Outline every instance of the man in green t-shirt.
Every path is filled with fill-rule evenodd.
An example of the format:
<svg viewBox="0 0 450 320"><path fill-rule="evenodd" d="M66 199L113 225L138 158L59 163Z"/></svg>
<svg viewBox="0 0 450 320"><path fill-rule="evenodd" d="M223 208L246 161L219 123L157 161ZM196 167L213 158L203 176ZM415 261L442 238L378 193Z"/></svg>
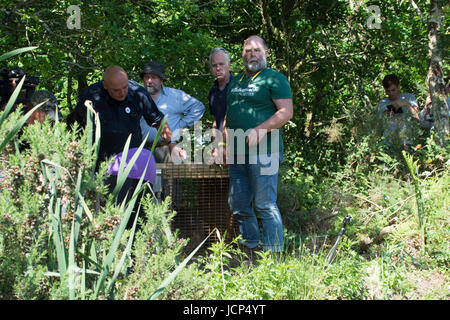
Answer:
<svg viewBox="0 0 450 320"><path fill-rule="evenodd" d="M228 108L225 122L227 142L227 163L229 164L230 182L229 205L238 223L245 247L251 252L258 247L260 240L260 232L256 215L262 220L262 249L277 252L283 251L283 229L281 216L276 203L277 193L278 167L283 155L283 144L280 129L293 115L292 93L287 78L279 72L266 67L267 49L264 40L257 36L251 36L244 41L242 55L245 71L233 78L229 85L227 97Z"/></svg>

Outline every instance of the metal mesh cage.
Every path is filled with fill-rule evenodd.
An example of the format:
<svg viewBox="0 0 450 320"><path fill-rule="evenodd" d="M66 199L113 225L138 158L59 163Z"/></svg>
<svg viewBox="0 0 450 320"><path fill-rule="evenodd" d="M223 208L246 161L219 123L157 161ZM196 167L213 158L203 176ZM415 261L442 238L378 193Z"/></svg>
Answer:
<svg viewBox="0 0 450 320"><path fill-rule="evenodd" d="M230 211L228 203L229 181L228 166L214 166L202 164L157 164L161 169L161 177L162 197L171 196L171 201L172 209L177 212L172 224L172 229L178 229L180 237L190 239L187 250L196 248L216 227L218 229L222 238L226 230L226 241L230 241L239 234L239 230L233 216ZM213 233L203 247L203 249L207 248L211 243L218 241L217 233Z"/></svg>

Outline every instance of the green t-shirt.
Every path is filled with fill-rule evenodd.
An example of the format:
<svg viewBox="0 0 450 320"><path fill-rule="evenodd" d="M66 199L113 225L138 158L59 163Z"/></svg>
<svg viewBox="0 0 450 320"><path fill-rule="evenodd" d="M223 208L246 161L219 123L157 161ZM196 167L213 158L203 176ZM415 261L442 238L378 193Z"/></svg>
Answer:
<svg viewBox="0 0 450 320"><path fill-rule="evenodd" d="M249 149L247 144L242 141L242 131L237 131L241 128L244 132L257 126L271 117L277 110L276 106L272 99L285 99L292 98L290 86L286 76L270 68L265 68L260 73L250 78L243 73L233 77L228 87L227 100L228 107L227 111L226 126L229 133L235 133L234 138L234 155L249 154ZM274 147L276 152L283 152L283 143L280 129L269 131L258 145L258 151L262 154L267 153L271 153L271 138L272 134L278 135L279 139L278 148ZM267 149L263 150L266 143Z"/></svg>

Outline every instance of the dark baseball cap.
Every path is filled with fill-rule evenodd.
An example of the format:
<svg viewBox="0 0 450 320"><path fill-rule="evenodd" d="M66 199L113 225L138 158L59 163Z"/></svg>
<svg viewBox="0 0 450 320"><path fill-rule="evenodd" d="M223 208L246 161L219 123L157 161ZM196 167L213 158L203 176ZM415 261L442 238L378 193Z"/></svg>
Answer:
<svg viewBox="0 0 450 320"><path fill-rule="evenodd" d="M165 66L161 64L154 62L150 62L146 64L140 74L140 77L143 78L144 74L153 74L158 76L164 81L168 80L167 79L164 73L165 71Z"/></svg>

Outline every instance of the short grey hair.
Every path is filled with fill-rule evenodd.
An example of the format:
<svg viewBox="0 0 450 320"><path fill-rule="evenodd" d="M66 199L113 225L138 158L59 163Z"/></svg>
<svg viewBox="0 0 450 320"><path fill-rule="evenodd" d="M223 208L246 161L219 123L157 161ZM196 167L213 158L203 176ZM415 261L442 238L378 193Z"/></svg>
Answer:
<svg viewBox="0 0 450 320"><path fill-rule="evenodd" d="M218 52L222 52L224 55L228 63L229 61L230 63L230 59L229 55L225 49L220 47L213 48L209 56L209 60L210 66L212 62L212 58L214 54Z"/></svg>
<svg viewBox="0 0 450 320"><path fill-rule="evenodd" d="M258 39L262 44L264 49L267 50L267 46L265 40L260 37L261 36L255 35L251 35L253 36L250 36L246 39L244 41L244 46L250 39L254 38Z"/></svg>

